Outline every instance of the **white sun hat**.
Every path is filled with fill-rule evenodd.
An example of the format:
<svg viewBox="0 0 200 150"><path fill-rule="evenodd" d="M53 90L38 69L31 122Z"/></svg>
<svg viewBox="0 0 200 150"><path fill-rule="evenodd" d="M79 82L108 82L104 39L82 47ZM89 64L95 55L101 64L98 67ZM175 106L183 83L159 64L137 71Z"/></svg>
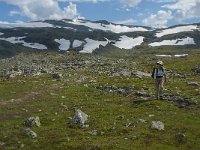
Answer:
<svg viewBox="0 0 200 150"><path fill-rule="evenodd" d="M163 61L159 61L155 64L158 64L163 65Z"/></svg>

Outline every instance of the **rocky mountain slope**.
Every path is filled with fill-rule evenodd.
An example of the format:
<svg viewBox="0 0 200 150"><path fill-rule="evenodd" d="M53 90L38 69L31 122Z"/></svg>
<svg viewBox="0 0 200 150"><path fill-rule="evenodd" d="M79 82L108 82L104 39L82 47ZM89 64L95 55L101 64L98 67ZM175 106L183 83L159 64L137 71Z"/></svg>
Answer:
<svg viewBox="0 0 200 150"><path fill-rule="evenodd" d="M99 52L106 50L107 51L115 49L133 49L136 47L140 49L144 47L148 47L150 48L154 47L173 46L196 48L200 47L200 24L180 25L171 27L164 29L153 29L149 27L134 26L130 26L115 24L105 21L74 20L50 20L31 22L26 23L22 22L16 23L0 23L0 55L14 54L16 51L33 50L63 51L69 51L74 50L81 53L90 53L98 51Z"/></svg>
<svg viewBox="0 0 200 150"><path fill-rule="evenodd" d="M161 59L160 56L153 54L145 54L135 57L110 57L88 54L46 52L22 53L10 58L0 60L0 133L0 149L45 149L98 150L103 149L116 150L144 149L153 150L158 149L169 150L174 150L179 149L184 150L191 149L195 150L200 148L200 116L200 64L199 60L200 54L198 49L194 52L188 51L188 55L182 55L185 57L170 56L161 57L165 65L168 78L165 87L163 100L156 100L154 83L150 76L151 71L157 60Z"/></svg>

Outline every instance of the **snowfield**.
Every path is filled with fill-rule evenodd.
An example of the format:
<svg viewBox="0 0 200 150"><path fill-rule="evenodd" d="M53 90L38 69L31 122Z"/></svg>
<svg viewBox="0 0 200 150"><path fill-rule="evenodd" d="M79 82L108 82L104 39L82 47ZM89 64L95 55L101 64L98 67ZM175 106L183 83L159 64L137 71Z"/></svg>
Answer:
<svg viewBox="0 0 200 150"><path fill-rule="evenodd" d="M95 49L99 48L100 45L105 46L108 44L108 41L97 41L87 38L85 39L86 43L84 46L83 50L79 51L82 53L92 53Z"/></svg>
<svg viewBox="0 0 200 150"><path fill-rule="evenodd" d="M44 49L48 49L47 48L45 45L37 43L28 43L21 39L27 38L25 36L23 37L14 37L4 38L0 38L0 40L8 41L9 42L14 44L21 43L23 46L32 48L37 49L42 49L40 50Z"/></svg>
<svg viewBox="0 0 200 150"><path fill-rule="evenodd" d="M156 33L157 38L158 37L161 37L165 35L173 34L183 32L187 32L195 30L200 30L197 25L190 25L186 26L181 26L167 29L163 30L158 33Z"/></svg>
<svg viewBox="0 0 200 150"><path fill-rule="evenodd" d="M72 47L74 48L79 47L83 44L83 41L75 40L74 39Z"/></svg>
<svg viewBox="0 0 200 150"><path fill-rule="evenodd" d="M119 38L120 41L118 41L114 44L113 45L121 49L131 49L138 45L141 45L143 41L144 37L141 36L136 38L131 38L124 35L125 36L121 36L120 40Z"/></svg>
<svg viewBox="0 0 200 150"><path fill-rule="evenodd" d="M183 39L169 40L165 40L160 42L156 42L149 44L150 46L154 47L158 46L171 45L191 45L195 44L194 39L189 37Z"/></svg>
<svg viewBox="0 0 200 150"><path fill-rule="evenodd" d="M5 33L1 33L0 31L0 36L4 34Z"/></svg>
<svg viewBox="0 0 200 150"><path fill-rule="evenodd" d="M60 44L59 49L60 50L68 50L70 47L70 41L62 38L63 39L55 39L54 41Z"/></svg>
<svg viewBox="0 0 200 150"><path fill-rule="evenodd" d="M132 32L141 31L150 31L142 27L130 27L126 26L118 25L111 24L111 23L107 25L108 24L96 23L95 23L87 21L79 20L75 20L70 22L68 21L64 21L63 19L64 22L69 23L76 25L82 25L88 27L92 29L97 29L105 31L110 31L116 33Z"/></svg>
<svg viewBox="0 0 200 150"><path fill-rule="evenodd" d="M189 55L187 54L178 54L174 55L156 55L156 57L187 57Z"/></svg>

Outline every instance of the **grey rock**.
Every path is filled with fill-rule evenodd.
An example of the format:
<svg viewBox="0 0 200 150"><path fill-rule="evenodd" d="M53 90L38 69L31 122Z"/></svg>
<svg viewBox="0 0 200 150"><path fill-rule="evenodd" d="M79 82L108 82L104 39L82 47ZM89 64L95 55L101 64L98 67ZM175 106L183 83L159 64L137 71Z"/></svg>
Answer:
<svg viewBox="0 0 200 150"><path fill-rule="evenodd" d="M28 128L24 130L24 134L32 138L36 138L37 136L37 134L29 128Z"/></svg>
<svg viewBox="0 0 200 150"><path fill-rule="evenodd" d="M199 85L199 83L197 82L188 82L188 85L198 87Z"/></svg>
<svg viewBox="0 0 200 150"><path fill-rule="evenodd" d="M87 120L88 116L88 115L79 109L77 109L74 114L72 118L70 119L70 123L73 124L74 124L81 128L85 128L89 126L87 125L85 125L85 123L88 119Z"/></svg>
<svg viewBox="0 0 200 150"><path fill-rule="evenodd" d="M200 73L200 66L197 67L191 70L197 73Z"/></svg>
<svg viewBox="0 0 200 150"><path fill-rule="evenodd" d="M134 94L137 96L144 97L150 97L151 95L146 92L142 92L138 91Z"/></svg>
<svg viewBox="0 0 200 150"><path fill-rule="evenodd" d="M40 124L40 120L38 116L34 117L31 117L25 120L24 125L30 127L35 126L40 127L41 123Z"/></svg>
<svg viewBox="0 0 200 150"><path fill-rule="evenodd" d="M89 134L96 136L100 135L104 135L104 132L96 130L92 130L94 131L90 131Z"/></svg>
<svg viewBox="0 0 200 150"><path fill-rule="evenodd" d="M123 76L130 77L132 74L132 72L128 70L122 70L121 73Z"/></svg>
<svg viewBox="0 0 200 150"><path fill-rule="evenodd" d="M54 79L59 79L63 78L63 75L58 73L54 73L49 76Z"/></svg>
<svg viewBox="0 0 200 150"><path fill-rule="evenodd" d="M136 123L146 123L146 120L142 119L140 119L136 121L138 122Z"/></svg>
<svg viewBox="0 0 200 150"><path fill-rule="evenodd" d="M164 130L164 124L160 121L152 121L151 124L151 128L154 129L160 130Z"/></svg>
<svg viewBox="0 0 200 150"><path fill-rule="evenodd" d="M178 133L176 136L176 138L179 143L184 143L186 141L186 137L185 134L182 133Z"/></svg>
<svg viewBox="0 0 200 150"><path fill-rule="evenodd" d="M137 71L133 73L136 77L140 78L145 77L150 77L152 75L150 73L140 72L142 71Z"/></svg>

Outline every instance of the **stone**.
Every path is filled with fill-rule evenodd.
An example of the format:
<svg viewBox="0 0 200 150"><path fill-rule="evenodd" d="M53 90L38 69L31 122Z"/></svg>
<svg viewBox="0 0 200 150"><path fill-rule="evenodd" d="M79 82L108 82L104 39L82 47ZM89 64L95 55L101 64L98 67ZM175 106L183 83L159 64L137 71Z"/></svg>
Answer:
<svg viewBox="0 0 200 150"><path fill-rule="evenodd" d="M197 82L188 82L188 85L196 87L200 86L199 85L199 83Z"/></svg>
<svg viewBox="0 0 200 150"><path fill-rule="evenodd" d="M70 119L70 123L73 124L77 125L79 128L85 128L89 126L87 125L85 125L85 123L88 119L87 120L88 116L88 115L79 109L77 109L74 114L72 118Z"/></svg>
<svg viewBox="0 0 200 150"><path fill-rule="evenodd" d="M38 116L34 117L31 117L25 120L24 125L30 127L35 126L40 127L41 123L40 124L40 120Z"/></svg>
<svg viewBox="0 0 200 150"><path fill-rule="evenodd" d="M154 129L160 130L164 130L164 124L160 121L152 121L151 124L151 128Z"/></svg>
<svg viewBox="0 0 200 150"><path fill-rule="evenodd" d="M122 70L121 73L123 76L130 77L132 74L132 72L128 70Z"/></svg>
<svg viewBox="0 0 200 150"><path fill-rule="evenodd" d="M139 71L137 71L133 73L136 77L140 78L145 77L151 77L151 75L152 74Z"/></svg>
<svg viewBox="0 0 200 150"><path fill-rule="evenodd" d="M197 67L192 69L192 71L197 72L195 73L200 73L200 66Z"/></svg>
<svg viewBox="0 0 200 150"><path fill-rule="evenodd" d="M136 123L146 123L146 120L142 119L140 119L136 121L138 122Z"/></svg>
<svg viewBox="0 0 200 150"><path fill-rule="evenodd" d="M176 138L179 143L184 143L186 141L186 137L185 134L182 133L178 133L176 136Z"/></svg>
<svg viewBox="0 0 200 150"><path fill-rule="evenodd" d="M24 130L25 135L29 136L27 137L36 138L37 136L37 134L29 128L28 128Z"/></svg>
<svg viewBox="0 0 200 150"><path fill-rule="evenodd" d="M94 136L103 135L104 135L104 132L96 130L93 130L88 133Z"/></svg>
<svg viewBox="0 0 200 150"><path fill-rule="evenodd" d="M59 79L63 78L63 75L58 73L54 73L49 76L54 79Z"/></svg>
<svg viewBox="0 0 200 150"><path fill-rule="evenodd" d="M134 94L137 96L144 97L150 97L150 94L149 94L145 92L142 92L138 91Z"/></svg>

